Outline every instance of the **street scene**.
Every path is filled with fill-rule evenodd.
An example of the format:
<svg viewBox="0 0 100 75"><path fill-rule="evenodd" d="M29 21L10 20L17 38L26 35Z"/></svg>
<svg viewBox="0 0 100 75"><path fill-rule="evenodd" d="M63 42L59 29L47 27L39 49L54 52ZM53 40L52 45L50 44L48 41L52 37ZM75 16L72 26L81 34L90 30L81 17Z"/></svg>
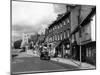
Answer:
<svg viewBox="0 0 100 75"><path fill-rule="evenodd" d="M88 5L83 5L67 4L46 3L38 2L20 1L12 0L12 23L11 28L12 26L11 35L11 74L26 74L33 73L52 72L67 71L89 70L93 69L92 70L96 69L96 22L96 6Z"/></svg>

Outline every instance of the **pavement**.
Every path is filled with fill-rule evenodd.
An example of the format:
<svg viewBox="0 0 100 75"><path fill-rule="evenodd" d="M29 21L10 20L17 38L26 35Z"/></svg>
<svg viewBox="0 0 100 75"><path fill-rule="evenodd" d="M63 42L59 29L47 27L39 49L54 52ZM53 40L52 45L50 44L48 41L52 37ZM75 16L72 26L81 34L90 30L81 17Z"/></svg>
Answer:
<svg viewBox="0 0 100 75"><path fill-rule="evenodd" d="M29 51L19 53L17 57L15 58L19 58L28 57L35 57L33 56L38 57L40 56L38 55L37 54L37 53L31 50L27 50Z"/></svg>
<svg viewBox="0 0 100 75"><path fill-rule="evenodd" d="M80 68L81 69L94 69L97 68L93 65L83 62L82 61L80 66L80 62L72 59L64 58L51 58L51 60L59 62L66 64L72 65Z"/></svg>

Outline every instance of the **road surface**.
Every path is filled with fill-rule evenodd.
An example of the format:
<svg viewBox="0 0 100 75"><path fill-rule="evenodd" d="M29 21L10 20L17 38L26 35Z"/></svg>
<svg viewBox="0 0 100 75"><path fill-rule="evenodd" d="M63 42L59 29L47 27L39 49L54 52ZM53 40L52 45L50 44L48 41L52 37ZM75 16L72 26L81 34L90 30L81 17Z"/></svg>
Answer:
<svg viewBox="0 0 100 75"><path fill-rule="evenodd" d="M11 67L11 72L15 74L24 73L28 73L43 72L57 71L68 70L74 70L79 68L76 67L71 65L60 63L55 61L51 61L50 59L50 61L46 60L40 60L40 58L38 57L25 57L21 58L16 58L12 60Z"/></svg>

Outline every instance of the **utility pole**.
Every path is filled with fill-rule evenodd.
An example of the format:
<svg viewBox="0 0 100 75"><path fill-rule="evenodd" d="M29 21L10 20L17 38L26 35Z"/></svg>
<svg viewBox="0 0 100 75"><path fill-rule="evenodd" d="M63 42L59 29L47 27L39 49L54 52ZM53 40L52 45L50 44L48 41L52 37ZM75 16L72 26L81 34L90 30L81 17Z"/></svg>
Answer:
<svg viewBox="0 0 100 75"><path fill-rule="evenodd" d="M81 24L80 26L81 22L80 20L81 12L81 6L79 6L79 15L78 20L79 28L79 32L80 44L80 67L82 64L81 65L82 61L82 57L81 59L82 54L81 51L82 51L81 48L82 50L81 43L81 36L82 38L81 31Z"/></svg>
<svg viewBox="0 0 100 75"><path fill-rule="evenodd" d="M82 52L81 48L82 50L81 45L81 37L80 38L80 67L82 62L81 58L82 60L81 55L82 57L81 50ZM81 27L80 26L80 31L81 31ZM80 33L81 36L81 32Z"/></svg>

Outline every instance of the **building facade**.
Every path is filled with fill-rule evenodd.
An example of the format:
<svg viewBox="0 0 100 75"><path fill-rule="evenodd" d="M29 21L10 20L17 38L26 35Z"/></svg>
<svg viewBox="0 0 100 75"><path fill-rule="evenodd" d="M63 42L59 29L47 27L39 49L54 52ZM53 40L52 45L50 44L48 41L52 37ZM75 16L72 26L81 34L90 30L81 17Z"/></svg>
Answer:
<svg viewBox="0 0 100 75"><path fill-rule="evenodd" d="M73 8L74 12L73 10L71 16L71 36L72 42L71 40L72 46L72 52L71 50L74 59L80 60L80 56L83 62L84 61L95 65L96 61L96 47L95 32L95 21L96 11L96 7L94 6L75 6L77 7ZM74 20L75 17L73 18L72 16L76 16L76 18L78 20ZM75 15L75 10L76 11L77 15ZM80 49L81 47L81 51L80 53ZM81 56L80 54L81 52Z"/></svg>
<svg viewBox="0 0 100 75"><path fill-rule="evenodd" d="M52 23L48 28L47 30L46 28L46 37L45 41L49 44L53 45L52 51L53 50L52 54L56 54L53 56L58 56L65 57L66 53L66 52L70 52L70 48L69 50L70 44L69 38L70 32L70 11L68 6L66 6L67 8L67 12L63 14L58 15L58 16L57 20Z"/></svg>

